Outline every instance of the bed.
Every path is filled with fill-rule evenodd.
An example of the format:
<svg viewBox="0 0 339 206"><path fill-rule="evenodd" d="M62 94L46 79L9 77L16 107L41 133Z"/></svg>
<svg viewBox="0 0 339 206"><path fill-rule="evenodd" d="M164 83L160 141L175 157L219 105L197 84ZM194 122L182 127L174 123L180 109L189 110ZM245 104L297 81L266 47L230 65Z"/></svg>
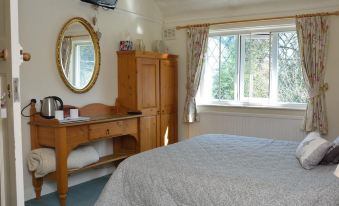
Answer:
<svg viewBox="0 0 339 206"><path fill-rule="evenodd" d="M216 205L257 206L339 206L339 179L334 176L335 165L319 166L311 170L302 169L295 156L295 151L299 142L267 139L215 134L217 135L202 135L170 146L159 148L133 156L121 163L108 182L98 200L95 206L144 206L178 206L197 205L201 206Z"/></svg>

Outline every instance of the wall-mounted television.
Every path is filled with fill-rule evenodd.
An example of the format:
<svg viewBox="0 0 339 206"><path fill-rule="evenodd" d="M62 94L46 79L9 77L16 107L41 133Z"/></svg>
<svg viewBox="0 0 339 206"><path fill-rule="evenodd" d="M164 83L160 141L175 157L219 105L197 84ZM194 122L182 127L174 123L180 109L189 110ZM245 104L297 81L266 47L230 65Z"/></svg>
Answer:
<svg viewBox="0 0 339 206"><path fill-rule="evenodd" d="M116 7L117 1L119 0L81 0L81 1L89 3L95 5L111 9L115 9Z"/></svg>

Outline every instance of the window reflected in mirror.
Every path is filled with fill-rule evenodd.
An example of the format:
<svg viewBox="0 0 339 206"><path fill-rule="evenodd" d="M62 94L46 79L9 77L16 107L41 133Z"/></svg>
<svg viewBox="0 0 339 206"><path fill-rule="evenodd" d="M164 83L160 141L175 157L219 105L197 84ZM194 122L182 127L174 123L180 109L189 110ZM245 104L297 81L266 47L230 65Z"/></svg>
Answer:
<svg viewBox="0 0 339 206"><path fill-rule="evenodd" d="M58 53L59 60L58 65L60 74L61 74L64 81L69 88L77 93L81 93L86 91L92 87L96 79L100 65L98 61L100 61L100 56L98 40L96 37L96 34L88 22L83 19L76 19L71 20L65 25L61 34L59 38Z"/></svg>
<svg viewBox="0 0 339 206"><path fill-rule="evenodd" d="M62 64L64 73L66 77L73 86L79 89L84 88L89 82L93 74L95 62L95 58L94 47L90 36L86 29L82 25L78 23L71 26L64 37L62 44Z"/></svg>

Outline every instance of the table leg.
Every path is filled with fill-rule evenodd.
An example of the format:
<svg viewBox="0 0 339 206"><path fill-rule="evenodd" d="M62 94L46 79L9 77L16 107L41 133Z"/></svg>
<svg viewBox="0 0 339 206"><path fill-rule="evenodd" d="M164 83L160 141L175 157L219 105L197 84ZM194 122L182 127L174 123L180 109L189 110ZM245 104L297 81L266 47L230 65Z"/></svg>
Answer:
<svg viewBox="0 0 339 206"><path fill-rule="evenodd" d="M41 193L43 181L43 178L35 178L34 176L34 172L32 175L32 181L34 188L36 196L36 199L40 199L41 197Z"/></svg>
<svg viewBox="0 0 339 206"><path fill-rule="evenodd" d="M68 189L68 182L67 165L68 149L67 143L66 128L58 128L56 131L55 145L56 153L56 167L57 187L59 195L60 205L62 206L66 206L66 201Z"/></svg>

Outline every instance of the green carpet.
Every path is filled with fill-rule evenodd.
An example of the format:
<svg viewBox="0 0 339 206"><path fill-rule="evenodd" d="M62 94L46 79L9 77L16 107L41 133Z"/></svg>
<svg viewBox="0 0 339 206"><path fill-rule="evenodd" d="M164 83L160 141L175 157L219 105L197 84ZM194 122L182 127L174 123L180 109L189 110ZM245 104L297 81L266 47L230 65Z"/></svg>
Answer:
<svg viewBox="0 0 339 206"><path fill-rule="evenodd" d="M103 188L107 182L110 176L111 175L109 175L80 184L69 188L67 199L67 206L93 206L95 202L99 196ZM56 192L42 196L40 200L36 200L34 199L30 200L25 203L25 206L59 206L58 194Z"/></svg>

